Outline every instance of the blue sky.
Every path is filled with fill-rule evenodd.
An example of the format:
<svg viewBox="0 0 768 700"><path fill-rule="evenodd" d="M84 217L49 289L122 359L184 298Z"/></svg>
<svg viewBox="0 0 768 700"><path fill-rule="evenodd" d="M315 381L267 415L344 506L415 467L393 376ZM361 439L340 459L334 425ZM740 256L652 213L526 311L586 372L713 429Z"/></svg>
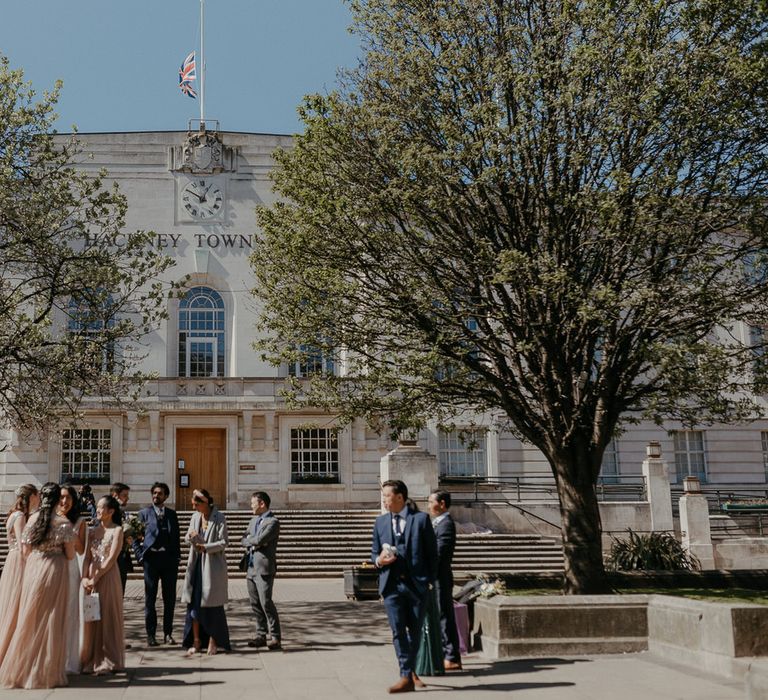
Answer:
<svg viewBox="0 0 768 700"><path fill-rule="evenodd" d="M182 95L178 88L178 69L185 56L198 44L199 0L0 0L0 52L8 57L13 68L22 68L38 93L50 88L58 77L65 82L59 103L57 129L66 132L75 123L80 131L185 130L188 118L199 118L199 102ZM305 93L330 91L335 85L337 68L356 66L360 40L347 32L352 17L343 0L205 0L206 118L220 120L222 130L273 133L293 133L302 128L295 111Z"/></svg>

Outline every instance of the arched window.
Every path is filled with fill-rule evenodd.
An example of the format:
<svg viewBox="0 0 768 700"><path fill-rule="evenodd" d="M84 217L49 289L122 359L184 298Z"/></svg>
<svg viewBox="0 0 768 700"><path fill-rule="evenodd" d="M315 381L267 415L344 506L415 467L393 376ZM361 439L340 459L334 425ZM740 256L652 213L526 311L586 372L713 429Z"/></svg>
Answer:
<svg viewBox="0 0 768 700"><path fill-rule="evenodd" d="M210 288L198 286L190 289L180 302L178 322L179 336L178 341L178 375L185 377L224 377L225 339L225 312L223 299L219 293Z"/></svg>

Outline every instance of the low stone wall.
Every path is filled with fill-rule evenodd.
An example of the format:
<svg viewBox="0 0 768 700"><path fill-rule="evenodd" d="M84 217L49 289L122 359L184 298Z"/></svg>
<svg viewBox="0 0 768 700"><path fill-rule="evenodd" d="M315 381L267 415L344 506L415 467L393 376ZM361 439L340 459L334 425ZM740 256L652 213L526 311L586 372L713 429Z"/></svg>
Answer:
<svg viewBox="0 0 768 700"><path fill-rule="evenodd" d="M475 640L481 642L483 654L496 659L524 656L540 656L554 654L590 654L640 651L647 648L647 595L572 596L554 596L498 596L488 599L480 599L475 602L474 617Z"/></svg>
<svg viewBox="0 0 768 700"><path fill-rule="evenodd" d="M713 540L715 566L719 569L763 569L768 568L768 537L735 537L722 540Z"/></svg>
<svg viewBox="0 0 768 700"><path fill-rule="evenodd" d="M768 676L768 658L765 665L754 664L756 658L768 656L768 606L695 600L663 595L607 595L599 596L500 596L475 601L474 632L484 655L492 659L559 654L617 653L647 649L669 660L699 667L732 678L743 678L754 665L755 685L763 681L763 675Z"/></svg>
<svg viewBox="0 0 768 700"><path fill-rule="evenodd" d="M743 664L744 657L759 657L768 655L768 606L702 601L669 596L654 595L650 597L648 607L648 650L672 660L691 665L696 665L718 674L734 677L743 677L747 667Z"/></svg>

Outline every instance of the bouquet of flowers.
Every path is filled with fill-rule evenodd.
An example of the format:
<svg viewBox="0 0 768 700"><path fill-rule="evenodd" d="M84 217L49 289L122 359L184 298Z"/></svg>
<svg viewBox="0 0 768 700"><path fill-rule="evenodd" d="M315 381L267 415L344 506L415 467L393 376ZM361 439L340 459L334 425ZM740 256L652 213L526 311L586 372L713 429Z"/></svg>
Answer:
<svg viewBox="0 0 768 700"><path fill-rule="evenodd" d="M145 524L135 515L129 517L123 525L123 531L126 542L129 537L140 542L143 540L145 531Z"/></svg>
<svg viewBox="0 0 768 700"><path fill-rule="evenodd" d="M490 580L489 578L478 577L482 582L479 588L479 596L485 598L490 598L499 595L504 595L507 591L505 583L499 579Z"/></svg>

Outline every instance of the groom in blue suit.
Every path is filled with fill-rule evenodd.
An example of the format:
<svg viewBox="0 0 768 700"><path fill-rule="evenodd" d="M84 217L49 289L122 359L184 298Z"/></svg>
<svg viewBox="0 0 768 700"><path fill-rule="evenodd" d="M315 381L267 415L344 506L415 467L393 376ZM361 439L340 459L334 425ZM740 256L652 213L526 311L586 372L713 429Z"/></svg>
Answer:
<svg viewBox="0 0 768 700"><path fill-rule="evenodd" d="M410 692L414 690L417 679L414 672L415 659L418 650L429 588L435 582L437 567L437 548L435 534L427 514L417 511L414 506L407 503L408 493L407 486L400 480L390 480L382 483L382 502L387 512L378 517L374 526L371 559L380 570L379 581L379 592L383 599L393 637L393 641L400 669L400 680L388 689L390 693Z"/></svg>
<svg viewBox="0 0 768 700"><path fill-rule="evenodd" d="M159 646L156 637L157 615L155 606L159 585L162 585L164 642L172 645L176 643L172 636L172 628L176 597L176 587L180 554L180 531L176 512L163 505L169 494L169 485L156 481L151 488L152 505L139 511L138 518L145 524L145 532L141 542L134 540L132 544L137 562L143 566L145 589L145 624L149 646Z"/></svg>

